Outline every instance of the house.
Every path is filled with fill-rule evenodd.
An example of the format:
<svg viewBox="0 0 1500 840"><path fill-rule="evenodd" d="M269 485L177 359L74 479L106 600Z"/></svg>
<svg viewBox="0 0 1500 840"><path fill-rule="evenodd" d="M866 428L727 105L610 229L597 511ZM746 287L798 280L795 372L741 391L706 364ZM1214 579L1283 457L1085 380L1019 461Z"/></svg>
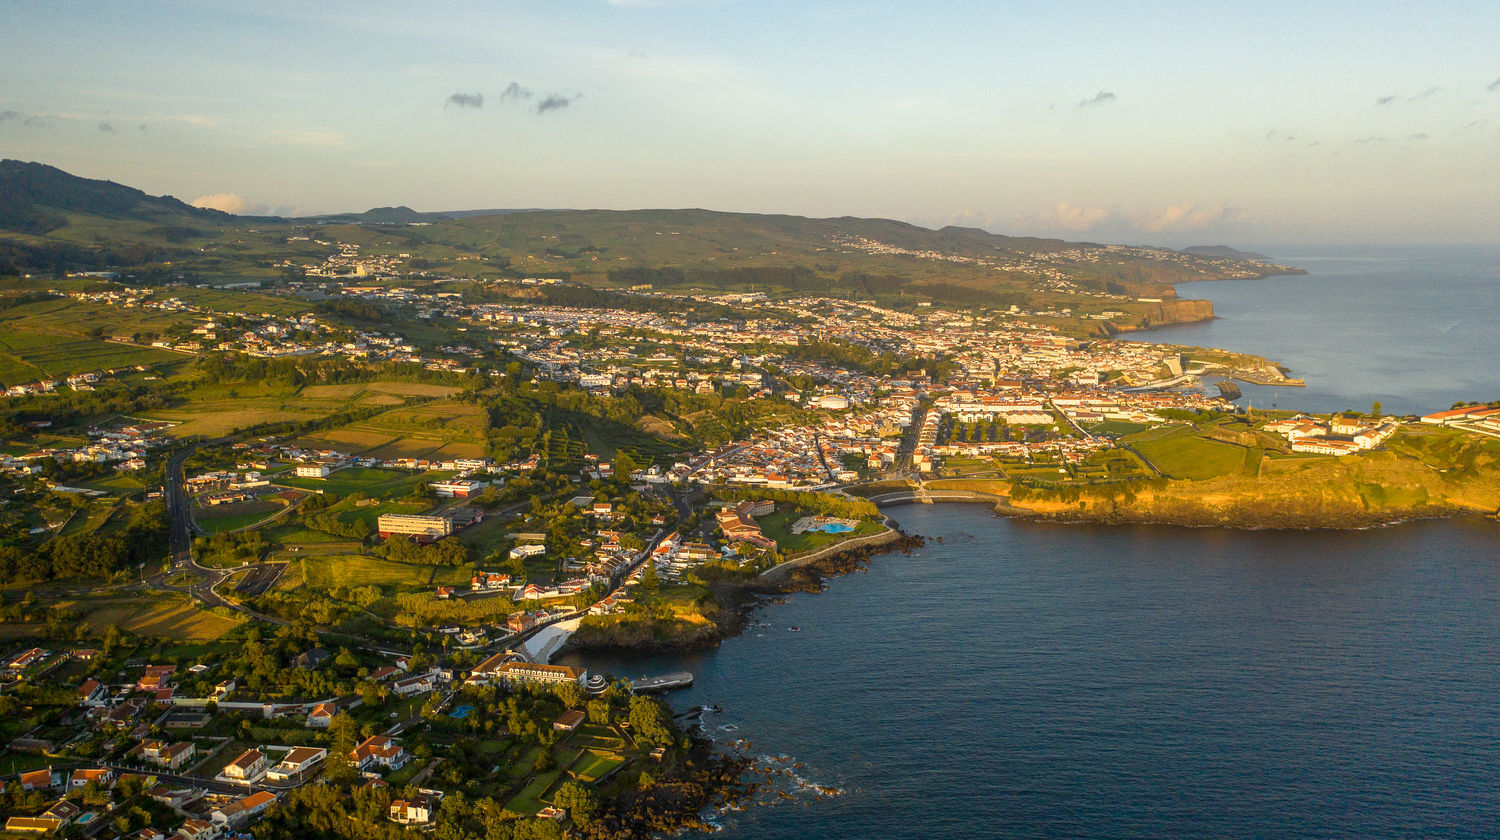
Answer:
<svg viewBox="0 0 1500 840"><path fill-rule="evenodd" d="M522 559L540 556L545 553L545 545L533 544L515 546L508 554L510 559Z"/></svg>
<svg viewBox="0 0 1500 840"><path fill-rule="evenodd" d="M337 703L323 702L316 705L308 714L306 723L309 728L320 729L327 729L333 718L338 712Z"/></svg>
<svg viewBox="0 0 1500 840"><path fill-rule="evenodd" d="M399 696L405 697L433 691L436 685L436 679L435 674L429 673L397 681L392 686L393 691Z"/></svg>
<svg viewBox="0 0 1500 840"><path fill-rule="evenodd" d="M107 688L98 681L90 678L79 687L77 694L79 703L86 707L98 707L104 705L109 696Z"/></svg>
<svg viewBox="0 0 1500 840"><path fill-rule="evenodd" d="M61 776L49 767L47 768L20 774L19 780L23 790L28 792L48 790L60 786L62 782Z"/></svg>
<svg viewBox="0 0 1500 840"><path fill-rule="evenodd" d="M533 684L550 685L568 682L577 682L581 684L585 678L586 672L568 666L544 664L536 664L513 660L499 664L487 675L493 679L512 684ZM476 669L476 675L480 672Z"/></svg>
<svg viewBox="0 0 1500 840"><path fill-rule="evenodd" d="M292 779L310 770L327 757L327 750L323 748L307 747L293 747L282 759L279 763L267 771L266 778L273 782L284 782Z"/></svg>
<svg viewBox="0 0 1500 840"><path fill-rule="evenodd" d="M148 826L129 836L129 840L166 840L166 836L159 830L153 827Z"/></svg>
<svg viewBox="0 0 1500 840"><path fill-rule="evenodd" d="M364 741L350 752L349 759L356 768L363 771L375 767L398 769L410 760L410 755L393 739L387 736L372 736Z"/></svg>
<svg viewBox="0 0 1500 840"><path fill-rule="evenodd" d="M260 750L252 748L245 751L224 767L220 775L222 780L249 784L260 780L265 775L268 764L268 759Z"/></svg>
<svg viewBox="0 0 1500 840"><path fill-rule="evenodd" d="M557 731L572 732L584 723L586 716L583 711L574 709L566 712L557 719L553 724L553 729Z"/></svg>
<svg viewBox="0 0 1500 840"><path fill-rule="evenodd" d="M209 821L190 818L181 825L173 836L173 840L212 840L218 836L220 828Z"/></svg>
<svg viewBox="0 0 1500 840"><path fill-rule="evenodd" d="M175 666L147 666L143 675L136 684L136 691L154 693L169 686L171 677L175 671Z"/></svg>
<svg viewBox="0 0 1500 840"><path fill-rule="evenodd" d="M436 808L437 800L432 796L425 794L420 794L410 799L397 799L392 802L389 811L389 820L405 825L423 825L431 823L433 812Z"/></svg>
<svg viewBox="0 0 1500 840"><path fill-rule="evenodd" d="M592 506L591 512L594 516L603 517L613 517L613 507L612 503L606 502L595 502Z"/></svg>
<svg viewBox="0 0 1500 840"><path fill-rule="evenodd" d="M169 745L162 741L152 740L144 742L140 747L140 756L148 761L166 769L179 769L196 756L196 746L190 742L178 742Z"/></svg>
<svg viewBox="0 0 1500 840"><path fill-rule="evenodd" d="M101 788L111 788L116 778L114 770L107 768L81 768L73 771L69 778L67 788L70 793L81 789L91 782L97 782Z"/></svg>
<svg viewBox="0 0 1500 840"><path fill-rule="evenodd" d="M328 465L319 463L320 464L300 464L295 469L295 476L301 478L326 478L330 473L330 469Z"/></svg>
<svg viewBox="0 0 1500 840"><path fill-rule="evenodd" d="M235 827L264 812L276 801L276 795L266 791L261 791L231 802L216 809L209 814L212 822L220 826Z"/></svg>
<svg viewBox="0 0 1500 840"><path fill-rule="evenodd" d="M44 818L56 819L66 826L78 818L82 813L82 809L77 805L63 798L55 803L40 816Z"/></svg>
<svg viewBox="0 0 1500 840"><path fill-rule="evenodd" d="M328 659L331 655L328 651L320 648L314 648L301 653L294 659L293 663L295 667L311 670L316 670L322 663Z"/></svg>
<svg viewBox="0 0 1500 840"><path fill-rule="evenodd" d="M48 835L58 832L63 826L62 822L54 818L42 817L9 817L4 825L5 831L20 834L29 834Z"/></svg>
<svg viewBox="0 0 1500 840"><path fill-rule="evenodd" d="M9 667L13 669L23 669L43 659L47 655L45 651L39 648L34 647L25 651L16 657L9 663Z"/></svg>

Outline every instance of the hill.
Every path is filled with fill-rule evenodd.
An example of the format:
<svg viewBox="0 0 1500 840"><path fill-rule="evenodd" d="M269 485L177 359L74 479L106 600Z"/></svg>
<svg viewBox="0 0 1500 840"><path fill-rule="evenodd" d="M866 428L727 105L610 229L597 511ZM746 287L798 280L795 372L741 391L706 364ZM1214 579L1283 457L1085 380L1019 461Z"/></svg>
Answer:
<svg viewBox="0 0 1500 840"><path fill-rule="evenodd" d="M331 257L335 243L355 247L362 258L380 259L390 279L556 277L594 286L671 288L745 292L829 294L912 305L919 301L1032 309L1082 316L1116 310L1125 315L1084 322L1089 331L1129 329L1212 316L1208 307L1178 305L1173 284L1199 280L1259 277L1298 270L1209 248L1198 253L997 234L955 225L934 230L895 220L722 212L699 209L657 210L531 210L420 212L403 205L315 218L235 217L110 182L80 178L44 164L4 161L0 174L0 275L118 267L137 278L165 276L197 282L280 282Z"/></svg>
<svg viewBox="0 0 1500 840"><path fill-rule="evenodd" d="M1230 259L1271 263L1271 258L1258 253L1239 250L1225 245L1215 245L1213 246L1191 246L1180 250L1184 253L1200 256L1217 257Z"/></svg>

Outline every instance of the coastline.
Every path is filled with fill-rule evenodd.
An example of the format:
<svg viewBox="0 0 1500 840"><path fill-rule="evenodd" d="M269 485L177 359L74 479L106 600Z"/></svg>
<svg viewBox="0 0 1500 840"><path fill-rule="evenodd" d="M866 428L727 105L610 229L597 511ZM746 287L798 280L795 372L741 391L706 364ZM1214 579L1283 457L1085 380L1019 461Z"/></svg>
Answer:
<svg viewBox="0 0 1500 840"><path fill-rule="evenodd" d="M899 551L906 553L924 544L923 538L889 526L885 532L845 541L771 567L750 579L715 582L711 587L714 603L702 622L650 618L639 622L613 624L608 628L596 628L584 623L557 653L681 653L716 649L723 640L740 634L748 623L749 614L764 604L774 603L782 596L796 592L822 592L826 587L825 579L863 570L874 556Z"/></svg>

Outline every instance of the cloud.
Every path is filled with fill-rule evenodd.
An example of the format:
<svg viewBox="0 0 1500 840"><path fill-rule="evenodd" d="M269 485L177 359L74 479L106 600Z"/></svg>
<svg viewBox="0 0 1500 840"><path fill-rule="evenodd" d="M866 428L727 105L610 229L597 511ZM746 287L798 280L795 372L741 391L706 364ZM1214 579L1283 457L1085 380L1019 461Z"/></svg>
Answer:
<svg viewBox="0 0 1500 840"><path fill-rule="evenodd" d="M19 112L12 110L0 111L0 124L11 121L17 120L21 118L21 114Z"/></svg>
<svg viewBox="0 0 1500 840"><path fill-rule="evenodd" d="M539 115L545 114L551 111L558 110L568 107L575 100L582 97L582 94L576 94L571 97L566 97L556 94L550 94L539 103L536 107L536 113Z"/></svg>
<svg viewBox="0 0 1500 840"><path fill-rule="evenodd" d="M469 94L469 93L456 92L450 95L445 102L445 108L451 105L461 109L468 108L480 108L483 106L484 98L482 94L478 93Z"/></svg>
<svg viewBox="0 0 1500 840"><path fill-rule="evenodd" d="M1041 214L1040 219L1045 225L1058 229L1073 231L1084 231L1089 230L1113 219L1117 213L1113 208L1101 206L1083 206L1060 202L1055 209Z"/></svg>
<svg viewBox="0 0 1500 840"><path fill-rule="evenodd" d="M1360 144L1385 143L1389 142L1389 138L1382 136L1372 136L1374 135L1354 140L1355 143Z"/></svg>
<svg viewBox="0 0 1500 840"><path fill-rule="evenodd" d="M1117 96L1111 92L1100 90L1096 95L1091 98L1082 100L1078 104L1077 108L1084 108L1098 106L1108 104L1117 101Z"/></svg>
<svg viewBox="0 0 1500 840"><path fill-rule="evenodd" d="M1433 86L1400 100L1409 103L1422 101L1428 99L1442 90L1440 86ZM1392 94L1378 96L1374 103L1378 106L1386 106L1397 102L1399 96Z"/></svg>
<svg viewBox="0 0 1500 840"><path fill-rule="evenodd" d="M512 81L499 96L499 101L503 103L510 101L517 101L521 99L531 99L532 93L529 89L522 86L519 83Z"/></svg>
<svg viewBox="0 0 1500 840"><path fill-rule="evenodd" d="M1422 133L1417 133L1413 134L1408 137L1409 140L1416 140L1420 141L1429 139L1429 135L1424 132Z"/></svg>
<svg viewBox="0 0 1500 840"><path fill-rule="evenodd" d="M97 126L99 131L107 133L115 133L115 128L110 122L100 121Z"/></svg>
<svg viewBox="0 0 1500 840"><path fill-rule="evenodd" d="M276 129L269 132L268 136L280 143L324 147L333 147L345 145L345 138L340 133L310 130L292 129Z"/></svg>
<svg viewBox="0 0 1500 840"><path fill-rule="evenodd" d="M1182 231L1197 231L1221 222L1234 222L1244 220L1245 214L1222 203L1210 206L1199 206L1191 202L1167 206L1162 211L1149 212L1139 225L1145 230L1155 232Z"/></svg>
<svg viewBox="0 0 1500 840"><path fill-rule="evenodd" d="M1486 92L1493 92L1500 91L1500 78L1497 79L1486 86Z"/></svg>
<svg viewBox="0 0 1500 840"><path fill-rule="evenodd" d="M223 212L237 215L246 213L257 214L264 212L265 208L261 205L252 204L242 196L234 193L221 193L201 196L189 203L195 207L218 210Z"/></svg>

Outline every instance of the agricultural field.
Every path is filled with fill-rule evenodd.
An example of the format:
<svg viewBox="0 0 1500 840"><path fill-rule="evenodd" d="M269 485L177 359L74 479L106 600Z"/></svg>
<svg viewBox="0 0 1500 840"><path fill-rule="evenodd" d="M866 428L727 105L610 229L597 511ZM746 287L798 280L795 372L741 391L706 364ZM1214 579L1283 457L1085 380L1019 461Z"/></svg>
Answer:
<svg viewBox="0 0 1500 840"><path fill-rule="evenodd" d="M62 333L24 330L0 326L0 383L6 386L44 379L56 379L83 372L111 370L179 361L184 358L181 354L149 347L71 336Z"/></svg>
<svg viewBox="0 0 1500 840"><path fill-rule="evenodd" d="M481 457L485 454L485 418L481 406L445 401L396 408L344 426L304 437L297 443L312 448L329 448L383 460L406 458L439 460L456 458ZM370 394L354 394L353 399L371 399ZM412 384L409 388L442 388L447 386L424 386ZM394 392L387 390L376 395L389 397ZM393 386L407 383L386 383Z"/></svg>
<svg viewBox="0 0 1500 840"><path fill-rule="evenodd" d="M134 594L83 596L73 599L61 598L56 603L56 608L76 611L75 624L85 627L87 633L99 636L108 625L116 625L121 631L137 636L158 637L176 641L203 641L217 639L238 625L239 621L204 611L183 596L154 593L149 596ZM6 627L22 627L26 625L7 625Z"/></svg>

